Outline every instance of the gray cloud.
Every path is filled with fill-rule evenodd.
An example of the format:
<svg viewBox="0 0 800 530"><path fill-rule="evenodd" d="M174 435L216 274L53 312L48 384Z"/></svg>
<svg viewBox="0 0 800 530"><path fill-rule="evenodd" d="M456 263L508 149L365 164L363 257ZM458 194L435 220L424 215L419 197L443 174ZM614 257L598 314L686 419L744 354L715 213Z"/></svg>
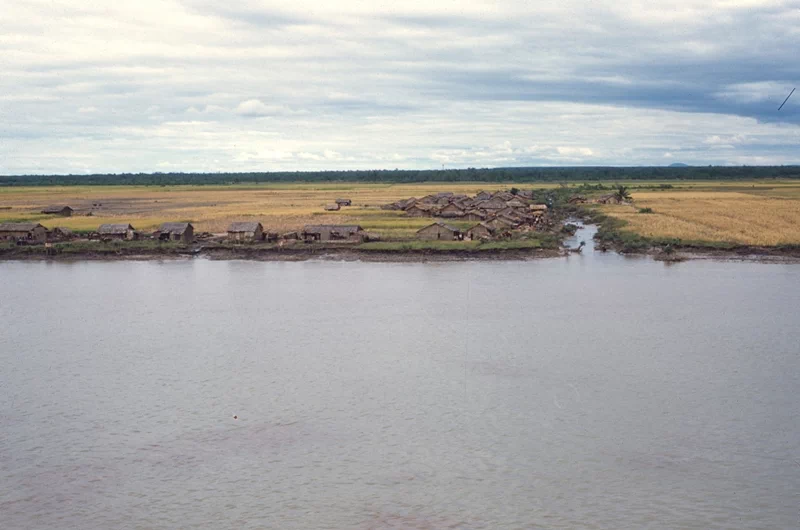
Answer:
<svg viewBox="0 0 800 530"><path fill-rule="evenodd" d="M402 3L252 1L222 6L218 2L147 0L128 5L86 8L77 0L11 0L0 44L0 172L145 171L166 168L192 170L244 170L509 165L719 163L796 163L800 124L800 98L795 97L778 113L777 106L800 80L800 63L791 54L800 47L800 13L795 2L749 0L746 4L685 0L661 8L635 3L456 2L439 5L414 0Z"/></svg>

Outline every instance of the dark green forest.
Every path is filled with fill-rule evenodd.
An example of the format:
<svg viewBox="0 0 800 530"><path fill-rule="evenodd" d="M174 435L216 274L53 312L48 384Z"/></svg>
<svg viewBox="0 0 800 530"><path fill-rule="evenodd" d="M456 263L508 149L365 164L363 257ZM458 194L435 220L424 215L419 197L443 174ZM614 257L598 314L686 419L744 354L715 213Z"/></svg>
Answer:
<svg viewBox="0 0 800 530"><path fill-rule="evenodd" d="M211 185L249 183L304 182L375 182L396 183L433 182L576 182L632 180L717 180L772 179L800 179L800 166L691 166L687 167L548 167L427 170L364 170L342 171L276 172L222 173L138 173L63 175L24 175L0 176L0 186L96 185Z"/></svg>

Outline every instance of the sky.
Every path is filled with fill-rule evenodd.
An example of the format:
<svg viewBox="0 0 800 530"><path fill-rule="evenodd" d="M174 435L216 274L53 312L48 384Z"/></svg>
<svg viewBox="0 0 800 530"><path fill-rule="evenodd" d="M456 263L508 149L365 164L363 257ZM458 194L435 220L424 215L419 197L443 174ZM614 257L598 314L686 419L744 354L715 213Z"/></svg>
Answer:
<svg viewBox="0 0 800 530"><path fill-rule="evenodd" d="M399 0L288 1L148 0L113 2L99 0L4 0L0 16L0 174L189 171L247 171L608 165L760 165L800 164L800 89L778 112L778 108L794 86L800 87L800 0L555 1Z"/></svg>

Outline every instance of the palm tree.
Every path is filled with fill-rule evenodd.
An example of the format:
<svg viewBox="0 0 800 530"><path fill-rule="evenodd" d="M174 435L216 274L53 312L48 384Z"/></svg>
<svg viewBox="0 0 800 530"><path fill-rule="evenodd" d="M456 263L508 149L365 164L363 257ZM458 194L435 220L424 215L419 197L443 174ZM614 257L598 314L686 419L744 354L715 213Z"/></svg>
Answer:
<svg viewBox="0 0 800 530"><path fill-rule="evenodd" d="M629 192L627 186L619 185L614 193L614 197L617 202L623 202L631 200L631 196Z"/></svg>

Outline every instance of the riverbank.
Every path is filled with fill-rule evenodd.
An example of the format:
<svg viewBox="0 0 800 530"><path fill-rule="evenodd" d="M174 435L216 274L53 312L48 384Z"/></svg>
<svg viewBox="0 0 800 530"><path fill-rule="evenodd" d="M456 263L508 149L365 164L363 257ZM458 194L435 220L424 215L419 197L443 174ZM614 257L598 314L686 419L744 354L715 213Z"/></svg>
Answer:
<svg viewBox="0 0 800 530"><path fill-rule="evenodd" d="M501 248L485 248L466 246L459 248L408 248L400 246L394 249L390 247L385 248L325 245L299 245L288 247L251 245L229 246L157 247L129 247L121 245L115 247L85 248L46 252L45 247L17 247L0 249L0 260L61 261L76 261L85 260L98 261L186 259L200 257L216 260L295 261L324 260L384 262L443 262L469 260L524 260L559 257L565 254L565 250L558 248L542 248L537 246Z"/></svg>
<svg viewBox="0 0 800 530"><path fill-rule="evenodd" d="M742 261L770 263L800 263L800 248L778 248L747 246L724 248L712 248L690 245L667 248L660 246L641 247L631 250L617 245L592 240L594 230L582 228L576 235L566 241L567 247L513 246L468 246L440 248L404 244L375 246L365 245L298 245L287 247L272 245L184 246L174 245L150 246L122 245L98 245L94 248L84 245L74 247L64 246L57 250L40 246L0 247L0 260L19 261L156 261L201 258L220 261L227 260L239 260L293 262L316 260L336 261L389 262L405 263L415 262L500 261L519 261L554 258L576 255L576 247L582 241L588 244L579 254L610 253L631 257L645 257L668 263L695 260Z"/></svg>

